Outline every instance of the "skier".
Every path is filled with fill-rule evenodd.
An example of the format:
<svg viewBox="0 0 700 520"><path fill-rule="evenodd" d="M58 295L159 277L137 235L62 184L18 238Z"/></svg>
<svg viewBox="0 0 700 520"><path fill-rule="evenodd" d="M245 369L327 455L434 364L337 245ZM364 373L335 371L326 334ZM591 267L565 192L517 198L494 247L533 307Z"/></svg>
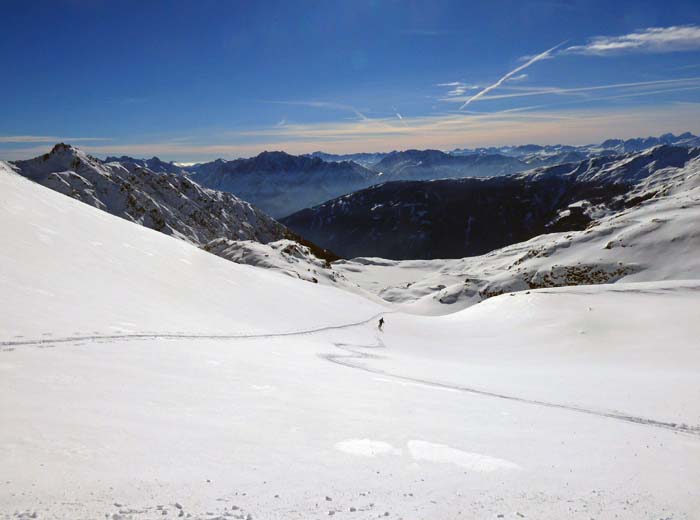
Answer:
<svg viewBox="0 0 700 520"><path fill-rule="evenodd" d="M383 329L384 319L385 318L381 317L378 324L378 328L381 332Z"/></svg>

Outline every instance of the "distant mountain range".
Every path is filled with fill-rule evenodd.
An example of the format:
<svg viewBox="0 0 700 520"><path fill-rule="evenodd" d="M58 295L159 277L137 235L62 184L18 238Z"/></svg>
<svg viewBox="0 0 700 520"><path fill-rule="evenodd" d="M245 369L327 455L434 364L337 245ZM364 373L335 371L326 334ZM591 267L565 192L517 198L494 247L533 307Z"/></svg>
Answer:
<svg viewBox="0 0 700 520"><path fill-rule="evenodd" d="M505 155L511 157L522 158L525 163L532 164L538 160L547 161L551 164L578 161L593 155L618 154L639 151L663 144L692 147L700 147L700 137L688 132L677 135L667 133L657 137L633 138L625 140L621 139L609 139L599 144L577 145L566 145L562 144L546 145L531 144L511 146L468 148L459 148L443 152L450 155ZM318 151L310 155L320 158L328 162L333 161L350 160L371 168L387 156L398 152L380 153L365 153L338 155Z"/></svg>
<svg viewBox="0 0 700 520"><path fill-rule="evenodd" d="M521 171L528 169L528 165L516 158L500 154L477 154L461 156L448 154L437 150L409 150L389 153L372 167L381 177L381 181L402 180L426 180L446 178L481 177L503 175Z"/></svg>
<svg viewBox="0 0 700 520"><path fill-rule="evenodd" d="M318 151L310 154L305 154L306 156L318 158L326 162L336 162L351 161L369 168L385 157L388 153L365 153L345 154L341 155L333 154Z"/></svg>
<svg viewBox="0 0 700 520"><path fill-rule="evenodd" d="M191 178L203 186L233 193L261 208L276 218L283 217L301 209L313 206L330 199L390 180L423 180L443 178L479 177L501 175L525 170L531 167L519 159L497 154L484 154L465 156L455 156L436 150L410 150L387 154L369 169L353 161L328 162L317 156L295 156L280 152L264 152L254 158L229 161L219 160L186 168Z"/></svg>
<svg viewBox="0 0 700 520"><path fill-rule="evenodd" d="M264 152L253 158L215 161L186 166L155 158L108 157L103 161L61 143L49 153L31 160L13 162L13 168L32 180L114 214L202 246L215 239L250 240L265 243L285 238L303 239L265 213L278 217L305 238L345 257L377 255L393 258L458 257L477 254L553 230L578 229L591 220L591 208L607 208L635 182L660 168L681 164L700 139L691 133L625 140L608 140L596 146L530 145L444 152L437 150L411 150L381 154L374 153L335 156L321 152L297 157L283 152ZM649 144L657 146L650 152L635 152ZM624 183L614 180L622 172L627 172ZM349 158L371 164L371 168L360 165ZM323 256L332 257L332 252L317 250ZM585 200L585 206L569 206Z"/></svg>
<svg viewBox="0 0 700 520"><path fill-rule="evenodd" d="M296 278L396 302L425 313L443 313L447 307L463 307L505 292L542 287L681 277L685 272L697 272L697 193L700 188L700 147L691 146L697 138L687 135L607 142L587 150L527 145L509 155L486 152L457 156L434 150L395 152L383 156L371 170L348 161L329 163L320 158L268 152L251 159L183 166L153 158L108 157L104 162L69 145L57 144L49 153L33 159L0 164L40 184L125 219L184 240L233 262L261 267ZM367 183L372 185L300 211L278 221L232 194L203 187L197 182L209 175L214 179L231 176L238 181L260 175L260 182L284 184L301 197L310 186L316 197L325 196L313 187L320 177L325 192ZM631 148L660 140L672 141L678 145L660 144L641 151L614 153L609 150ZM352 180L333 183L334 173ZM418 178L376 183L378 179ZM458 178L465 170L473 172L470 178ZM268 201L281 200L273 191ZM352 260L339 261L335 253ZM375 274L386 277L379 283Z"/></svg>
<svg viewBox="0 0 700 520"><path fill-rule="evenodd" d="M316 152L306 155L296 156L281 152L264 152L252 158L214 161L187 166L166 162L154 157L150 159L136 159L129 157L108 157L105 162L118 162L129 169L146 168L154 172L186 175L202 186L231 193L250 202L276 218L284 217L302 209L316 205L336 197L382 183L395 180L423 180L472 177L489 177L520 172L537 167L577 162L593 157L618 154L662 144L685 146L700 145L700 139L689 133L679 135L667 134L662 136L627 140L609 140L597 145L574 146L562 145L529 145L493 148L459 149L448 152L436 150L411 150L387 153L365 153L338 155Z"/></svg>
<svg viewBox="0 0 700 520"><path fill-rule="evenodd" d="M548 232L583 229L594 218L635 203L631 194L635 186L656 172L669 167L681 167L700 154L700 148L661 145L642 152L617 155L602 155L582 161L535 169L525 173L489 178L453 179L405 182L389 182L329 201L313 208L303 210L280 221L298 233L346 258L363 256L404 259L458 258L480 254Z"/></svg>
<svg viewBox="0 0 700 520"><path fill-rule="evenodd" d="M315 157L290 155L284 152L264 152L254 158L227 161L221 160L200 164L186 168L192 180L204 186L214 189L233 193L259 207L274 217L281 217L303 208L315 205L331 198L369 186L376 183L376 173L353 162L327 162Z"/></svg>

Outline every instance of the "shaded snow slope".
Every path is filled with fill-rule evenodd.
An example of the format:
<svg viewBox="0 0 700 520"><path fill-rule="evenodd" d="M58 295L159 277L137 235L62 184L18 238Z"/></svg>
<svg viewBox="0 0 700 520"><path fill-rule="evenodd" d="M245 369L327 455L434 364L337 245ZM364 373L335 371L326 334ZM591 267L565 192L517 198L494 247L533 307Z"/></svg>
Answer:
<svg viewBox="0 0 700 520"><path fill-rule="evenodd" d="M260 269L231 263L187 244L86 206L7 171L0 173L0 295L0 518L106 518L124 520L182 517L194 519L457 518L591 519L692 518L700 508L696 485L700 478L700 396L697 306L700 282L668 282L538 290L501 296L447 317L432 318L385 312L384 333L377 332L374 315L383 308L356 295Z"/></svg>
<svg viewBox="0 0 700 520"><path fill-rule="evenodd" d="M182 175L154 171L143 165L128 161L123 165L117 162L104 163L68 145L59 144L49 153L34 159L12 163L19 173L32 180L66 195L125 219L199 245L219 237L267 242L285 237L286 228L252 205L230 194L203 188Z"/></svg>

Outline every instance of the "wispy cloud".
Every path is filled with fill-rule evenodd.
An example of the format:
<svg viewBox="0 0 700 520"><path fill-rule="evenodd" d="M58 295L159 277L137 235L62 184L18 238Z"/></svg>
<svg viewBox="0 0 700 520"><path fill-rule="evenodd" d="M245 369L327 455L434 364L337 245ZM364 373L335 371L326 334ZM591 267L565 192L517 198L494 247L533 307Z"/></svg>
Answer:
<svg viewBox="0 0 700 520"><path fill-rule="evenodd" d="M696 110L671 105L639 107L633 111L623 108L610 108L555 110L540 106L524 107L489 113L456 113L437 116L403 117L401 125L396 125L394 117L342 123L297 124L284 128L265 128L243 131L230 137L237 140L249 139L275 143L285 142L285 148L297 153L316 149L333 150L338 152L369 151L414 148L443 148L500 144L521 143L524 139L535 142L592 142L612 136L632 137L636 135L700 129L699 125L700 107Z"/></svg>
<svg viewBox="0 0 700 520"><path fill-rule="evenodd" d="M682 25L684 26L654 27L639 30L635 32L619 36L596 36L590 39L586 44L568 47L560 52L563 54L610 55L626 53L662 53L693 50L700 50L700 26L694 25Z"/></svg>
<svg viewBox="0 0 700 520"><path fill-rule="evenodd" d="M269 103L312 107L316 108L337 110L350 112L356 115L360 120L368 120L369 118L363 113L355 107L347 104L323 101L271 101Z"/></svg>
<svg viewBox="0 0 700 520"><path fill-rule="evenodd" d="M112 140L110 138L96 137L71 137L49 136L42 136L22 135L20 136L0 136L0 143L55 143L63 141L70 142L108 141Z"/></svg>
<svg viewBox="0 0 700 520"><path fill-rule="evenodd" d="M610 137L629 137L660 134L666 132L700 131L700 104L666 104L651 106L641 106L634 109L603 107L595 108L556 110L539 106L522 107L489 113L459 112L435 116L413 117L402 116L401 124L397 124L397 115L377 119L305 124L291 124L229 133L224 136L219 131L200 136L193 142L158 141L107 143L86 143L80 147L87 152L97 156L112 155L159 156L165 159L190 162L225 157L252 156L264 150L284 150L290 153L307 153L319 149L336 153L349 153L361 151L385 151L395 149L424 148L448 149L458 147L488 146L503 144L521 144L527 142L550 143L561 142L573 144L601 141ZM44 153L50 148L50 143L38 144L30 148L0 149L0 157L4 159L26 158Z"/></svg>
<svg viewBox="0 0 700 520"><path fill-rule="evenodd" d="M520 81L524 80L528 77L528 73L524 73L510 78L509 77L509 81Z"/></svg>
<svg viewBox="0 0 700 520"><path fill-rule="evenodd" d="M445 94L451 97L464 95L467 91L472 90L478 89L479 86L465 83L457 81L452 82L440 83L434 85L440 87L448 87L451 89Z"/></svg>
<svg viewBox="0 0 700 520"><path fill-rule="evenodd" d="M518 73L537 62L550 57L553 51L560 47L565 42L563 42L529 59L528 61L514 69L503 76L496 82L486 87L476 94L467 99L460 108L461 111L467 106L473 102L476 101L500 86Z"/></svg>

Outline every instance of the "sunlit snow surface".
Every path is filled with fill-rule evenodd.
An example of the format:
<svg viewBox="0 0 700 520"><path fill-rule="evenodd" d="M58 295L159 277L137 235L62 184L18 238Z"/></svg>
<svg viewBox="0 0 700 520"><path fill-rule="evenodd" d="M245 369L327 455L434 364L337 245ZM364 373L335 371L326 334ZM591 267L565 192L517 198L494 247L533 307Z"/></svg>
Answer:
<svg viewBox="0 0 700 520"><path fill-rule="evenodd" d="M0 425L0 518L158 518L180 516L194 518L359 518L450 519L457 518L694 519L700 509L700 356L700 281L674 281L541 290L502 295L447 317L424 317L391 312L357 295L256 268L233 264L181 242L101 212L7 172L0 172ZM376 329L377 314L385 312L384 333Z"/></svg>

